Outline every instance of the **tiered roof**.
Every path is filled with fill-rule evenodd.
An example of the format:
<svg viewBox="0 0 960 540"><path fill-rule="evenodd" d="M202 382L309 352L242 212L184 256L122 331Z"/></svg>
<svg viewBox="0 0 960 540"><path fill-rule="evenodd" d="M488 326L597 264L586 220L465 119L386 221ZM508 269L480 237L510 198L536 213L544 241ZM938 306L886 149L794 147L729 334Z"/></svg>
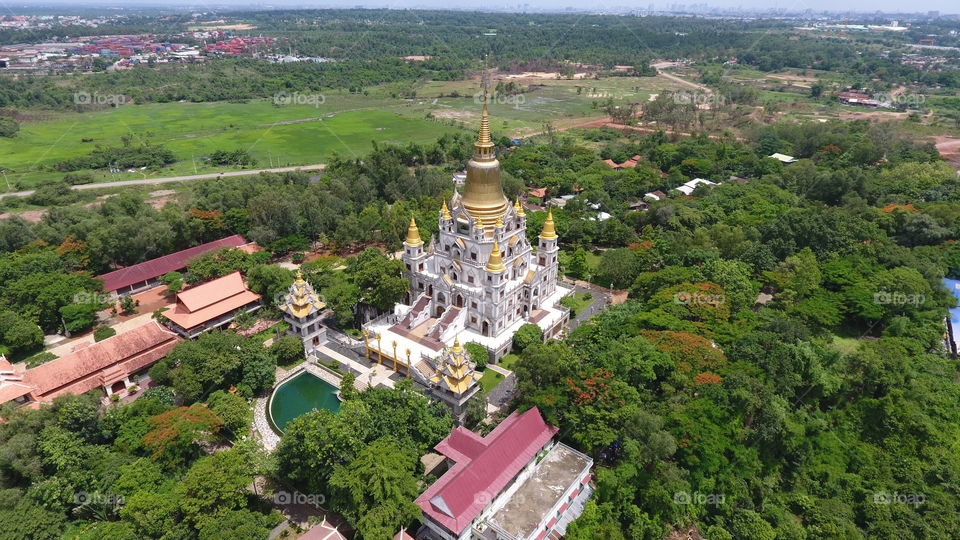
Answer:
<svg viewBox="0 0 960 540"><path fill-rule="evenodd" d="M290 287L289 292L286 296L283 304L279 306L281 310L297 318L302 318L313 314L323 310L326 306L319 298L315 291L310 284L303 279L301 271L298 270L296 279Z"/></svg>
<svg viewBox="0 0 960 540"><path fill-rule="evenodd" d="M430 378L431 382L441 386L445 389L459 395L464 393L478 382L482 375L475 371L475 365L468 358L467 353L460 344L456 337L453 346L441 355L435 374Z"/></svg>
<svg viewBox="0 0 960 540"><path fill-rule="evenodd" d="M249 290L244 283L240 272L235 272L182 291L177 296L177 303L174 309L163 313L167 318L181 327L188 330L204 324L250 303L260 300L261 296Z"/></svg>

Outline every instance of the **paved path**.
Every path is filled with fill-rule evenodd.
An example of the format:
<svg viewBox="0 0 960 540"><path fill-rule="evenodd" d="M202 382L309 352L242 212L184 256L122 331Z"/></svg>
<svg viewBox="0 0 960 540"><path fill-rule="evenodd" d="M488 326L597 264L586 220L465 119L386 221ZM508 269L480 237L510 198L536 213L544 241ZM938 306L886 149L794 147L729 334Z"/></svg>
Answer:
<svg viewBox="0 0 960 540"><path fill-rule="evenodd" d="M321 170L325 168L325 164L314 164L310 165L273 168L222 172L158 178L148 178L136 180L129 180L101 183L74 185L70 189L79 190L86 190L128 186L135 185L152 185L224 177L244 176L258 174L262 172L287 172L300 170L307 171ZM27 190L18 192L0 193L0 198L12 196L28 196L33 194L36 190Z"/></svg>
<svg viewBox="0 0 960 540"><path fill-rule="evenodd" d="M592 302L573 318L570 321L568 326L569 330L573 330L588 320L593 316L603 311L611 303L611 296L592 288L588 288L575 284L574 289L575 293L590 293L592 296Z"/></svg>

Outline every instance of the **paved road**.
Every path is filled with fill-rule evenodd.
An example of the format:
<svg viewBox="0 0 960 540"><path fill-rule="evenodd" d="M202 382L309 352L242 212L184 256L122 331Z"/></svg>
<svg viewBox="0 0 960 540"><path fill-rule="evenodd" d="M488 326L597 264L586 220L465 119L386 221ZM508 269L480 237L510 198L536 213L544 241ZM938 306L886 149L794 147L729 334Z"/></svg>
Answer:
<svg viewBox="0 0 960 540"><path fill-rule="evenodd" d="M321 170L325 168L325 164L314 164L312 165L296 166L276 168L258 169L189 175L183 176L156 178L149 178L101 183L74 185L70 189L81 190L97 189L137 185L152 185L224 177L242 176L258 174L262 172L286 172L299 170L308 171ZM27 190L18 192L0 193L0 198L12 196L29 196L36 190Z"/></svg>

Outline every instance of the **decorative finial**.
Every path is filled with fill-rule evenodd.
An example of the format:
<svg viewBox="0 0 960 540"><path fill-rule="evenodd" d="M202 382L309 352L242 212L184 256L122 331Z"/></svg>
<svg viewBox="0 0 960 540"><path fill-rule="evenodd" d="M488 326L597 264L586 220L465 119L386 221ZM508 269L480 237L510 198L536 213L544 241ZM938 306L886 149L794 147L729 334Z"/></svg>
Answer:
<svg viewBox="0 0 960 540"><path fill-rule="evenodd" d="M458 336L455 336L455 340L451 350L452 352L457 353L461 352L463 350L459 342Z"/></svg>
<svg viewBox="0 0 960 540"><path fill-rule="evenodd" d="M480 229L484 229L484 224L482 218L478 217L477 217L475 221L475 226Z"/></svg>
<svg viewBox="0 0 960 540"><path fill-rule="evenodd" d="M506 267L503 263L498 242L495 241L493 245L493 249L486 265L486 270L490 272L499 273L505 271Z"/></svg>
<svg viewBox="0 0 960 540"><path fill-rule="evenodd" d="M406 240L405 240L404 244L408 246L413 247L419 246L423 244L422 240L420 236L418 228L415 221L415 217L411 217L411 220L408 228Z"/></svg>
<svg viewBox="0 0 960 540"><path fill-rule="evenodd" d="M554 220L552 214L552 209L548 209L548 215L544 223L540 238L545 239L556 239L557 237Z"/></svg>
<svg viewBox="0 0 960 540"><path fill-rule="evenodd" d="M502 216L498 215L497 217L496 224L495 223L496 228L503 228L504 226L502 219Z"/></svg>
<svg viewBox="0 0 960 540"><path fill-rule="evenodd" d="M518 196L515 203L514 208L518 217L525 217L525 212L523 207L520 202L520 201Z"/></svg>
<svg viewBox="0 0 960 540"><path fill-rule="evenodd" d="M449 220L452 219L451 215L448 208L446 204L446 201L444 200L442 205L441 212L441 218L445 220Z"/></svg>
<svg viewBox="0 0 960 540"><path fill-rule="evenodd" d="M303 283L304 282L302 274L301 269L298 268L297 273L296 281L299 283Z"/></svg>

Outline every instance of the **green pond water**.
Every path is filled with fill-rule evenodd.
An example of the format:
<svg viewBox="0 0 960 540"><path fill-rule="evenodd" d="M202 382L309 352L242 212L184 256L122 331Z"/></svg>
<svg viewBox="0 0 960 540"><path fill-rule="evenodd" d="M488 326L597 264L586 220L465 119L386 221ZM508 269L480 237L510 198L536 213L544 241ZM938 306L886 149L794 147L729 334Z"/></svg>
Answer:
<svg viewBox="0 0 960 540"><path fill-rule="evenodd" d="M281 432L291 420L314 409L326 409L336 413L340 408L340 402L336 395L337 388L317 377L307 372L303 372L284 383L275 390L270 406L269 413L274 424Z"/></svg>

